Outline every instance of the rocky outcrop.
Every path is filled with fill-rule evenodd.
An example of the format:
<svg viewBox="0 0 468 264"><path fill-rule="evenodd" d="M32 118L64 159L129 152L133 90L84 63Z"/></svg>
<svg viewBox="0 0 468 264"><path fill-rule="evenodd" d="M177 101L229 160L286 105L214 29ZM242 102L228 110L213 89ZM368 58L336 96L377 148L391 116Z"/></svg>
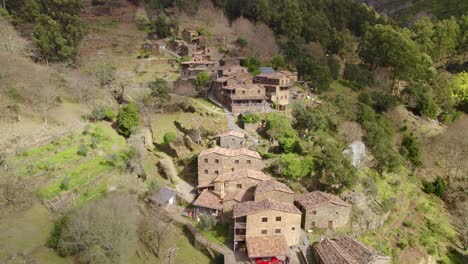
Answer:
<svg viewBox="0 0 468 264"><path fill-rule="evenodd" d="M343 155L349 158L353 166L357 168L361 168L367 159L366 150L365 144L361 141L358 140L354 141L343 151Z"/></svg>

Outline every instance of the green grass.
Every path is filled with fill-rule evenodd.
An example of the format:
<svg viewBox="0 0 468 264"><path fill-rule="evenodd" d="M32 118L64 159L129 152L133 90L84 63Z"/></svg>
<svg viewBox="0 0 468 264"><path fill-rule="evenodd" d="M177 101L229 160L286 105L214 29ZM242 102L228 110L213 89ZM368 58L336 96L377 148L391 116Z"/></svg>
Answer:
<svg viewBox="0 0 468 264"><path fill-rule="evenodd" d="M212 230L208 230L206 231L199 229L202 234L208 239L213 242L217 243L221 245L225 245L226 241L228 240L229 230L229 226L225 224L221 224L219 222L218 224L214 226Z"/></svg>

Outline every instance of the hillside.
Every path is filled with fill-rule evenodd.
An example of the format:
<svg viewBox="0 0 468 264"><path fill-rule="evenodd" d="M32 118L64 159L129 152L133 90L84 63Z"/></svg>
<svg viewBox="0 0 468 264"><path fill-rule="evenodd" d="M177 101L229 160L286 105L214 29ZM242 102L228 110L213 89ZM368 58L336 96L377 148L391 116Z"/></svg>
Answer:
<svg viewBox="0 0 468 264"><path fill-rule="evenodd" d="M353 207L349 222L337 228L328 219L328 228L298 226L302 232L296 244L313 248L326 239L347 235L389 257L393 263L467 263L468 197L466 192L468 169L468 75L465 71L468 51L468 2L461 0L440 1L432 0L360 0L202 0L198 1L120 0L34 0L6 1L0 12L0 220L0 263L220 263L231 256L241 263L248 261L245 220L235 225L223 205L255 202L253 185L244 192L245 182L232 185L236 192L225 195L224 180L201 186L199 178L206 162L215 178L241 170L251 169L252 156L261 161L261 172L292 196L288 211L298 211L293 197L318 190L336 198ZM219 160L238 152L229 146L212 164L198 156L221 144L220 134L232 130L243 135L239 153L253 153L245 164L235 157L229 167ZM204 194L210 193L218 203L205 208L193 202ZM274 230L283 217L276 216L275 222L260 220ZM237 235L244 237L245 245L232 250ZM160 207L158 199L165 199L173 196ZM243 231L232 236L239 225ZM277 233L287 236L297 232L282 232Z"/></svg>

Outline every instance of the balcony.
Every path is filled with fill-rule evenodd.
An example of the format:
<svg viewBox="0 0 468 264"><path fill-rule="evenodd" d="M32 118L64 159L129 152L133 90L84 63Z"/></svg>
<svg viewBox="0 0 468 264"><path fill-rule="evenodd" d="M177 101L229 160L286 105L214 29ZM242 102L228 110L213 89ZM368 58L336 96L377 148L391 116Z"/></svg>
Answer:
<svg viewBox="0 0 468 264"><path fill-rule="evenodd" d="M235 225L235 229L245 229L246 227L246 223L244 222L236 222Z"/></svg>
<svg viewBox="0 0 468 264"><path fill-rule="evenodd" d="M235 235L234 240L235 241L245 241L245 235Z"/></svg>

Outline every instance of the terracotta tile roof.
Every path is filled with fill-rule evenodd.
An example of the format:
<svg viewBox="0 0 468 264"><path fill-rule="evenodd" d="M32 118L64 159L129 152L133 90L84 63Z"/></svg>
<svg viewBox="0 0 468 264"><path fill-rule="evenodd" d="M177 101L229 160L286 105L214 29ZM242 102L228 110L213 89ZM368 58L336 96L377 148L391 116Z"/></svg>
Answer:
<svg viewBox="0 0 468 264"><path fill-rule="evenodd" d="M228 96L233 100L265 100L269 98L265 95L249 95L235 94Z"/></svg>
<svg viewBox="0 0 468 264"><path fill-rule="evenodd" d="M330 202L339 205L348 207L352 206L341 199L339 197L332 194L326 193L319 191L315 191L309 193L300 195L295 199L300 205L306 209L310 208Z"/></svg>
<svg viewBox="0 0 468 264"><path fill-rule="evenodd" d="M357 240L346 235L342 235L337 238L333 239L328 238L315 245L314 248L324 264L364 264L373 263L377 259L384 260L380 263L390 263L390 258L380 253L374 249L363 244Z"/></svg>
<svg viewBox="0 0 468 264"><path fill-rule="evenodd" d="M245 138L245 134L244 133L240 131L230 130L230 131L222 133L221 133L215 136L217 137L232 136L241 138Z"/></svg>
<svg viewBox="0 0 468 264"><path fill-rule="evenodd" d="M276 73L262 73L257 75L256 77L260 77L272 79L280 79L286 77L284 74L279 73L275 72Z"/></svg>
<svg viewBox="0 0 468 264"><path fill-rule="evenodd" d="M265 181L270 180L273 178L272 177L260 171L248 169L243 169L241 170L240 170L223 174L214 179L213 182L223 182L232 181L244 178L248 178L255 179L261 181Z"/></svg>
<svg viewBox="0 0 468 264"><path fill-rule="evenodd" d="M294 73L288 70L283 70L278 72L280 73L287 76L296 75L298 74L296 73Z"/></svg>
<svg viewBox="0 0 468 264"><path fill-rule="evenodd" d="M273 235L269 236L253 236L255 237L250 236L246 237L246 242L247 250L249 258L270 257L276 256L287 255L289 250L287 243L283 235Z"/></svg>
<svg viewBox="0 0 468 264"><path fill-rule="evenodd" d="M271 191L279 191L289 193L294 193L286 184L279 182L273 179L270 180L261 182L257 185L255 192L256 195L259 194Z"/></svg>
<svg viewBox="0 0 468 264"><path fill-rule="evenodd" d="M234 149L220 148L222 147L215 146L215 147L208 149L202 151L199 155L200 157L213 153L229 157L241 156L242 155L253 157L251 158L261 159L261 157L259 153L253 150L248 149L244 148Z"/></svg>
<svg viewBox="0 0 468 264"><path fill-rule="evenodd" d="M224 198L223 201L228 201L233 200L239 202L253 201L254 196L252 192L247 190L241 190L241 191L233 193L232 192L227 194Z"/></svg>
<svg viewBox="0 0 468 264"><path fill-rule="evenodd" d="M289 213L302 214L292 203L285 203L269 199L259 201L249 201L235 205L233 209L233 217L235 218L248 215L267 210L272 210L285 212Z"/></svg>
<svg viewBox="0 0 468 264"><path fill-rule="evenodd" d="M193 204L196 206L207 208L220 210L222 209L222 205L220 196L215 192L207 189L205 189L200 194Z"/></svg>

